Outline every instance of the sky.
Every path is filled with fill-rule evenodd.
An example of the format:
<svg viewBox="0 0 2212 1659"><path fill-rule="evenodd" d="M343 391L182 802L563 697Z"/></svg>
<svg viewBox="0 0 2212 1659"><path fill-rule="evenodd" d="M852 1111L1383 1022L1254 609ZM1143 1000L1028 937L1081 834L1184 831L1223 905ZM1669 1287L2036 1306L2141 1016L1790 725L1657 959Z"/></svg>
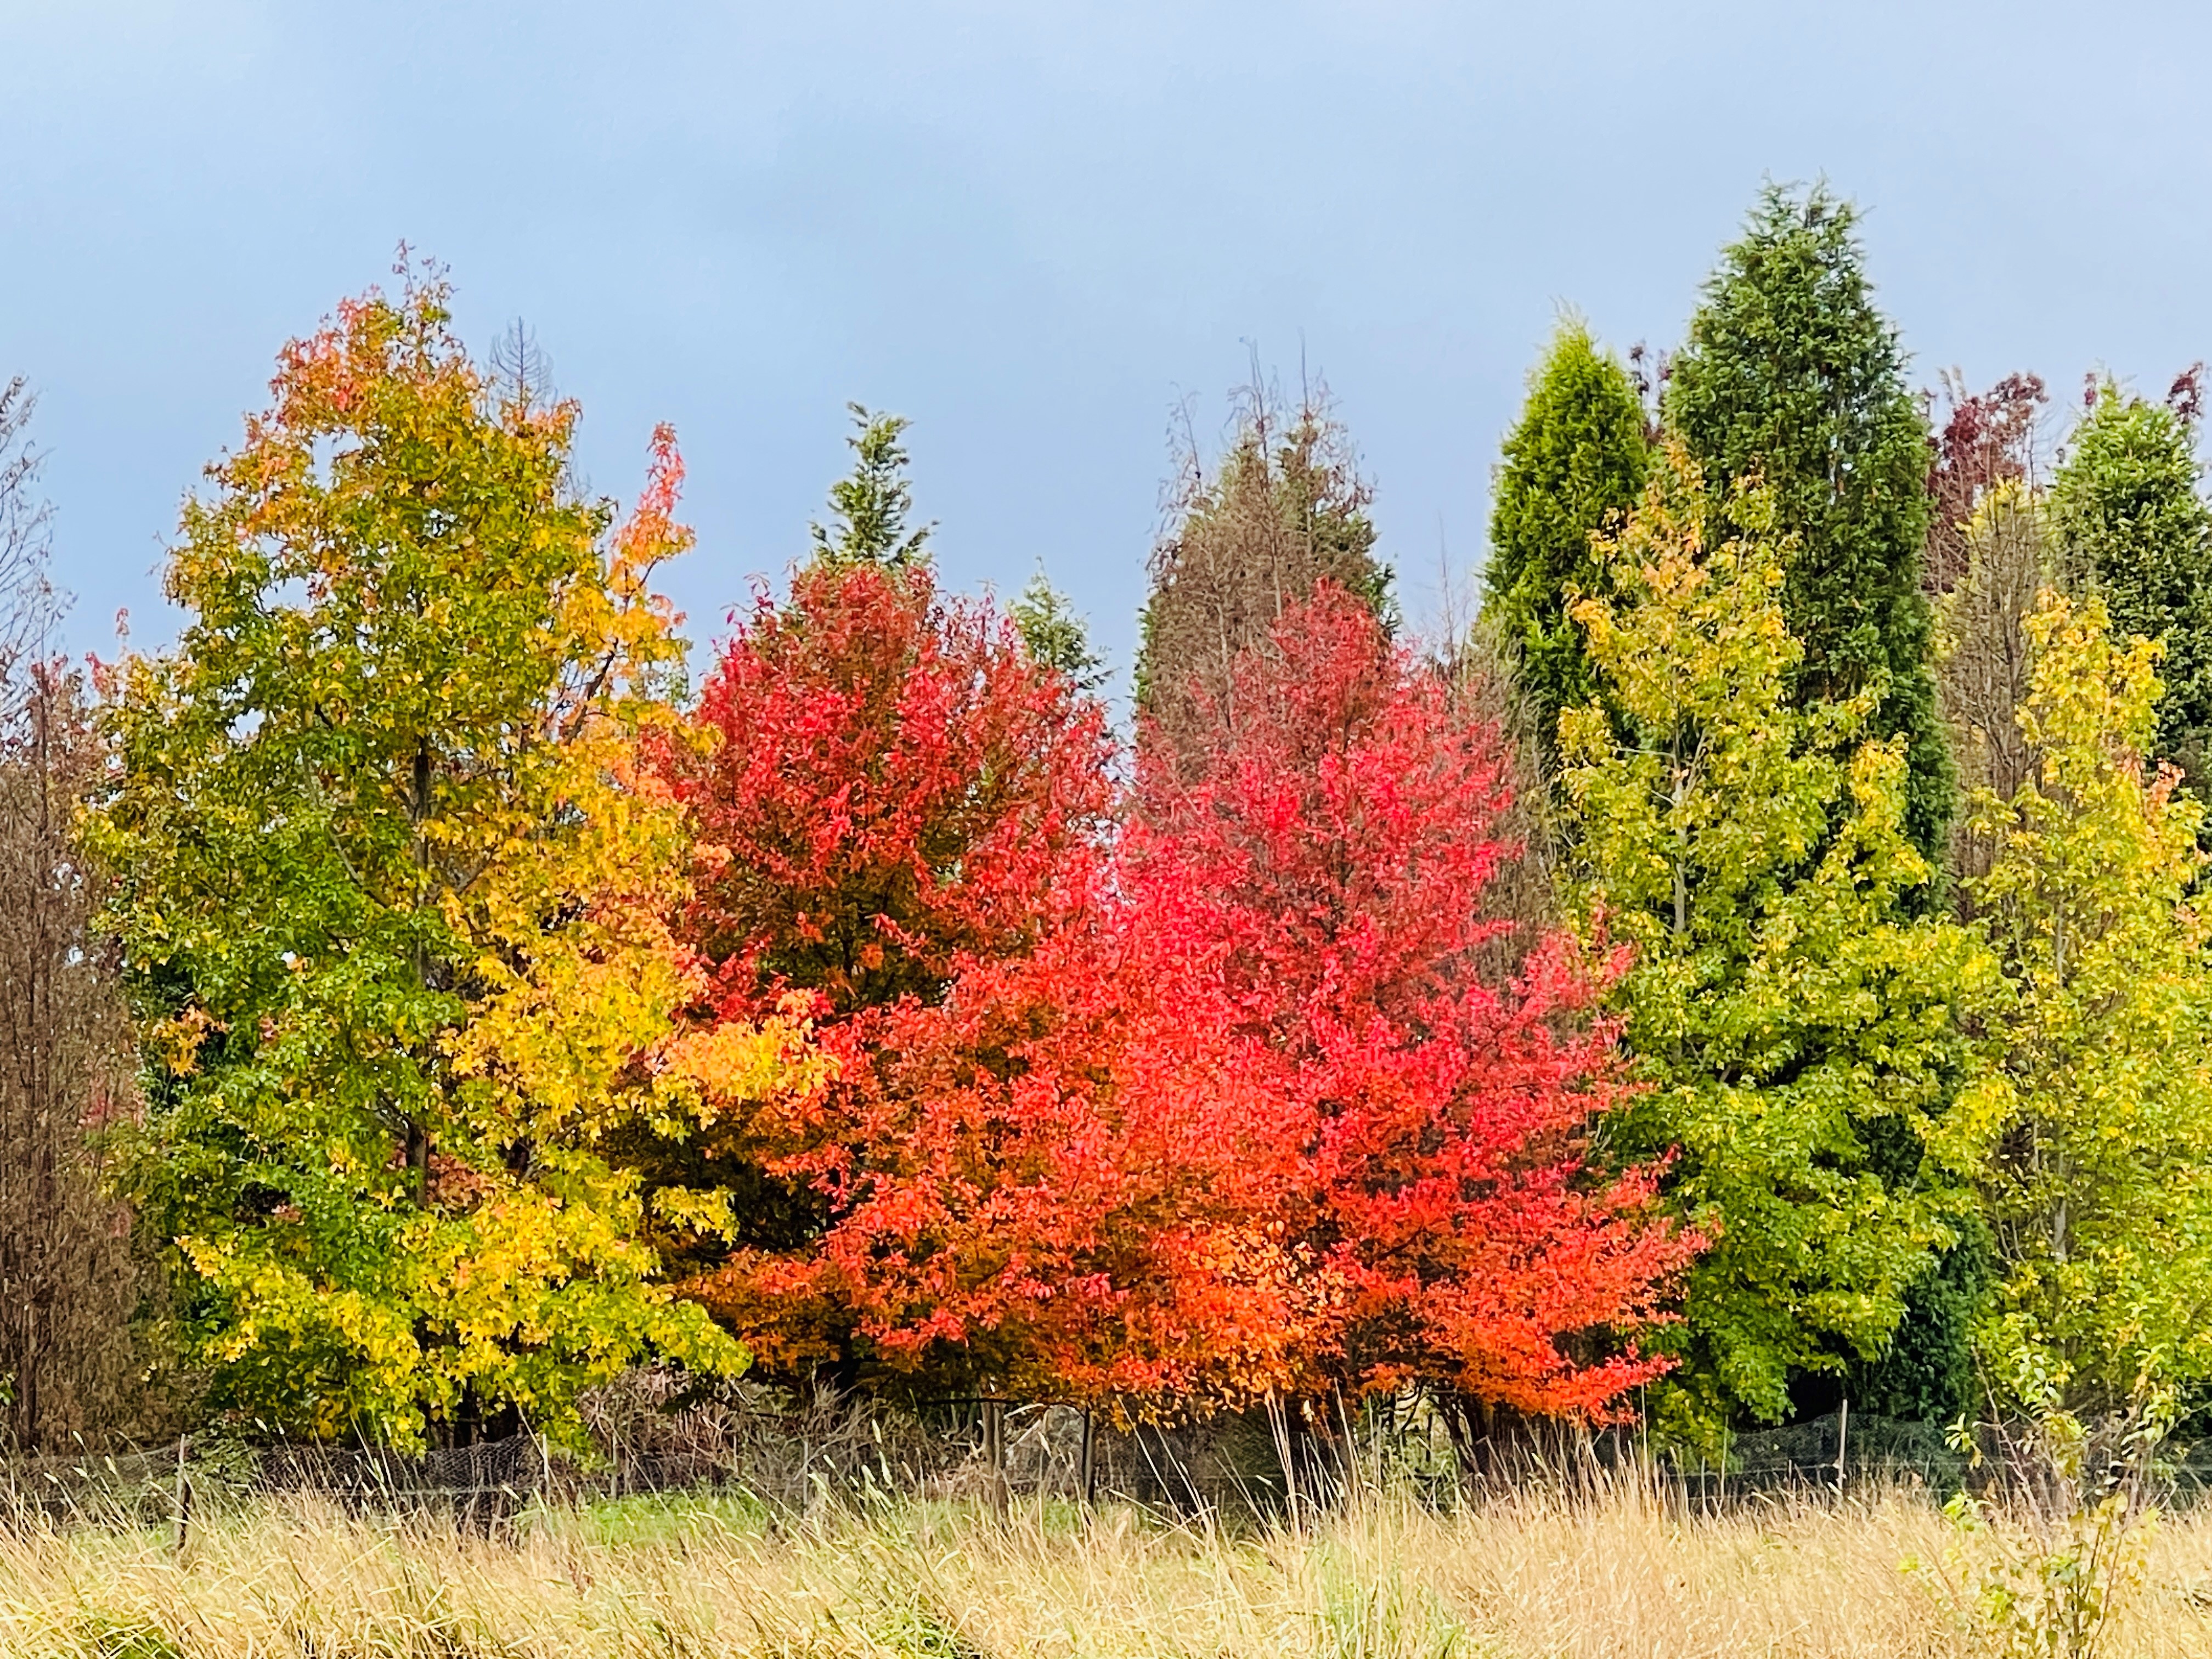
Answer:
<svg viewBox="0 0 2212 1659"><path fill-rule="evenodd" d="M1870 270L1923 385L1954 365L1974 384L2028 368L2069 408L2092 368L2155 391L2212 348L2212 139L2201 97L2212 8L2176 3L1678 3L897 0L726 4L218 0L0 0L0 369L33 384L58 579L77 595L69 642L106 651L119 607L143 650L174 635L158 574L183 499L264 400L278 348L389 271L401 242L449 267L461 331L481 349L520 317L584 411L578 462L594 494L634 495L656 421L678 427L699 545L666 579L697 641L796 556L846 459L848 400L909 416L915 495L951 584L1012 594L1041 563L1126 670L1177 410L1212 443L1249 367L1326 380L1374 482L1382 544L1417 620L1480 566L1493 458L1563 307L1617 347L1677 343L1702 281L1765 181L1824 179L1862 204Z"/></svg>

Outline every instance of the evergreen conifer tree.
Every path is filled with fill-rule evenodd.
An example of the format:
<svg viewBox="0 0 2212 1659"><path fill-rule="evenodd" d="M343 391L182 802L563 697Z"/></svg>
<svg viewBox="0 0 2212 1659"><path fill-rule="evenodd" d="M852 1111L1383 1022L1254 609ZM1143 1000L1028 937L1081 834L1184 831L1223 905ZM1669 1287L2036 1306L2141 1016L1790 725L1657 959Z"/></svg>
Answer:
<svg viewBox="0 0 2212 1659"><path fill-rule="evenodd" d="M2103 598L2116 632L2158 640L2163 647L2157 675L2162 687L2150 757L2175 763L2200 795L2212 770L2212 511L2198 492L2201 472L2187 400L2171 407L2129 395L2106 381L2073 434L2069 456L2053 483L2052 506L2067 574Z"/></svg>
<svg viewBox="0 0 2212 1659"><path fill-rule="evenodd" d="M1085 623L1066 597L1054 588L1041 565L1018 597L1007 608L1032 661L1063 673L1078 690L1094 693L1107 679L1106 661L1092 647Z"/></svg>
<svg viewBox="0 0 2212 1659"><path fill-rule="evenodd" d="M1620 362L1599 349L1584 325L1565 322L1534 374L1521 417L1505 441L1491 520L1483 611L1500 644L1516 659L1516 678L1534 721L1547 771L1556 768L1559 714L1589 702L1595 690L1581 629L1567 615L1571 591L1592 593L1600 572L1590 537L1633 510L1642 489L1647 465L1646 419L1637 386Z"/></svg>
<svg viewBox="0 0 2212 1659"><path fill-rule="evenodd" d="M857 457L854 471L830 489L833 526L812 525L811 532L817 558L831 564L875 564L898 570L927 560L930 525L908 531L907 520L912 506L911 488L905 473L908 457L900 440L909 423L904 417L875 413L856 402L848 405L858 431L847 441Z"/></svg>
<svg viewBox="0 0 2212 1659"><path fill-rule="evenodd" d="M1931 447L1925 411L1907 387L1896 329L1875 305L1853 205L1817 185L1805 191L1770 185L1709 283L1668 385L1663 413L1699 462L1723 510L1741 483L1756 479L1774 512L1776 529L1794 541L1783 598L1785 619L1804 653L1789 683L1795 702L1808 710L1870 693L1877 696L1869 735L1902 740L1906 764L1903 830L1929 868L1931 880L1896 899L1910 909L1926 909L1949 844L1956 787L1936 694L1923 567L1930 513ZM1893 1411L1954 1397L1978 1269L1947 1252L1911 1290L1886 1357L1870 1366L1855 1356L1842 1387L1863 1406L1875 1393ZM1917 1147L1869 1139L1870 1168L1900 1194L1923 1179ZM1818 1407L1828 1390L1818 1387L1797 1403Z"/></svg>
<svg viewBox="0 0 2212 1659"><path fill-rule="evenodd" d="M1881 686L1875 734L1905 738L1908 758L1906 834L1931 866L1940 866L1954 808L1954 781L1939 719L1930 664L1931 620L1920 576L1929 515L1929 442L1924 413L1905 383L1897 331L1874 304L1853 205L1818 185L1804 192L1769 185L1708 284L1667 386L1664 416L1684 438L1723 511L1740 484L1756 479L1773 507L1778 531L1800 544L1789 562L1784 615L1805 654L1792 679L1800 706L1844 701L1869 686Z"/></svg>

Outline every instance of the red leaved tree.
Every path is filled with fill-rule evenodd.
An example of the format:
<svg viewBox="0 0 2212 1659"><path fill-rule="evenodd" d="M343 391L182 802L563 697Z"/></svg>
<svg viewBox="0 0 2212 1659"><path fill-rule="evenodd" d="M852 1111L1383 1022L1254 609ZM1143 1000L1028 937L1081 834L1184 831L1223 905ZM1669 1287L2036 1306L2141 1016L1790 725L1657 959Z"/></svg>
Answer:
<svg viewBox="0 0 2212 1659"><path fill-rule="evenodd" d="M1243 1119L1131 958L1106 903L1110 750L1100 709L1061 673L1035 662L994 608L940 599L927 568L820 561L797 572L787 604L761 599L712 672L699 713L714 741L675 768L702 847L689 930L715 967L713 1018L744 1022L803 998L837 1078L725 1125L703 1172L737 1194L718 1261L713 1239L693 1240L690 1291L785 1376L924 1374L933 1382L1097 1396L1242 1386L1238 1367L1281 1345L1286 1327L1273 1254L1237 1228L1255 1211L1246 1161L1230 1151Z"/></svg>
<svg viewBox="0 0 2212 1659"><path fill-rule="evenodd" d="M1368 610L1327 585L1238 662L1226 719L1171 766L1157 749L1140 756L1139 809L1125 837L1120 887L1132 927L1196 1029L1224 1032L1224 1070L1265 1106L1270 1164L1250 1185L1274 1188L1273 1214L1250 1218L1255 1231L1279 1239L1296 1320L1291 1386L1385 1390L1419 1379L1474 1401L1545 1415L1599 1416L1661 1366L1634 1348L1634 1331L1662 1317L1671 1279L1696 1246L1653 1212L1650 1171L1601 1178L1583 1160L1589 1127L1623 1097L1613 1026L1588 1012L1613 964L1593 969L1563 935L1540 941L1508 984L1480 972L1484 945L1510 923L1487 917L1485 893L1515 850L1495 833L1508 801L1506 753L1496 727L1462 712L1447 685L1391 643Z"/></svg>

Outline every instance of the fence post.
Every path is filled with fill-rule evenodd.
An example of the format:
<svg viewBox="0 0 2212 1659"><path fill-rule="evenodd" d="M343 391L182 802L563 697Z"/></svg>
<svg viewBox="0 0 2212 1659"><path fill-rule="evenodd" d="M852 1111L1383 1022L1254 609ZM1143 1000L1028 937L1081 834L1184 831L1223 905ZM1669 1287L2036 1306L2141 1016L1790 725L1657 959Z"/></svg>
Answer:
<svg viewBox="0 0 2212 1659"><path fill-rule="evenodd" d="M1006 1473L1006 1452L1004 1435L1004 1399L990 1398L982 1401L986 1460L988 1468L991 1504L995 1516L1002 1522L1008 1516L1009 1495Z"/></svg>
<svg viewBox="0 0 2212 1659"><path fill-rule="evenodd" d="M1849 1401L1846 1395L1841 1401L1838 1423L1838 1449L1836 1465L1837 1475L1837 1488L1840 1498L1844 1492L1846 1479L1846 1456L1849 1415Z"/></svg>
<svg viewBox="0 0 2212 1659"><path fill-rule="evenodd" d="M1093 1410L1086 1404L1084 1407L1080 1446L1079 1478L1081 1500L1086 1507L1094 1504L1096 1483Z"/></svg>
<svg viewBox="0 0 2212 1659"><path fill-rule="evenodd" d="M190 1490L186 1468L187 1437L180 1434L178 1443L174 1498L174 1553L181 1560L187 1547L190 1509Z"/></svg>

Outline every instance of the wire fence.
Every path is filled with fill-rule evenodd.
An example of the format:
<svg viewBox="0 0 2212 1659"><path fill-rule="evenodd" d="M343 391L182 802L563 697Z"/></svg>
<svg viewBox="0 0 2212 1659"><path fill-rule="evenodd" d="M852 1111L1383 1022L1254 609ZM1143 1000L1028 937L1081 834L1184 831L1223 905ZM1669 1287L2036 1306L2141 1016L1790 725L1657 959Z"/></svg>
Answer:
<svg viewBox="0 0 2212 1659"><path fill-rule="evenodd" d="M180 1539L207 1504L287 1494L362 1510L435 1514L483 1530L503 1525L533 1502L580 1501L671 1491L733 1491L775 1510L804 1511L829 1498L893 1495L983 1498L995 1503L1121 1500L1168 1511L1266 1519L1337 1503L1362 1489L1403 1491L1440 1507L1501 1492L1638 1484L1686 1510L1710 1509L1789 1492L1844 1494L1904 1486L1940 1495L2003 1482L2021 1441L1990 1427L1962 1446L1943 1425L1843 1412L1735 1436L1713 1460L1653 1450L1633 1429L1589 1432L1529 1423L1475 1449L1453 1440L1417 1398L1308 1415L1298 1424L1257 1410L1181 1425L1120 1425L1085 1407L983 1396L899 1411L825 1395L807 1401L751 1389L701 1403L649 1382L595 1404L589 1425L598 1455L571 1460L529 1433L412 1454L373 1448L200 1439L125 1455L0 1462L0 1518L15 1523L174 1525ZM2212 1492L2212 1443L2167 1448L2154 1477L2160 1502L2193 1506Z"/></svg>

